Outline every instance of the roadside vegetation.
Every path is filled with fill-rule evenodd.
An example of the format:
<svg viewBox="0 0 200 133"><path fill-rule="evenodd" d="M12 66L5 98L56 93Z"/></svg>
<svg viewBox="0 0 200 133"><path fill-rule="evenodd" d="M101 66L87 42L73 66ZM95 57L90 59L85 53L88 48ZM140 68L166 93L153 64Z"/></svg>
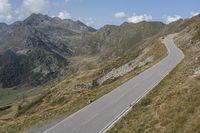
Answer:
<svg viewBox="0 0 200 133"><path fill-rule="evenodd" d="M38 91L42 89L39 89L34 91L30 91L23 96L18 96L20 97L15 104L5 109L3 105L0 110L0 132L15 133L33 127L35 124L35 127L39 127L45 123L49 123L56 120L59 120L75 112L114 89L136 75L158 62L166 56L166 49L161 40L157 40L149 45L149 50L145 57L154 56L154 61L134 70L122 77L115 79L111 80L100 86L96 85L92 87L88 87L89 83L100 76L102 72L110 70L114 67L118 67L119 64L123 64L131 60L136 58L140 52L136 51L130 55L128 52L125 57L103 65L95 64L97 58L87 58L81 61L82 64L72 64L74 71L78 71L77 72L54 86L53 85L47 86L42 91ZM72 59L76 62L81 58L77 57ZM78 66L83 66L78 70L74 69L79 67ZM9 103L7 100L5 103Z"/></svg>
<svg viewBox="0 0 200 133"><path fill-rule="evenodd" d="M199 32L200 30L196 24L187 28L180 33L176 38L176 44L183 50L185 55L185 59L155 88L144 98L140 102L134 106L132 110L113 127L108 133L159 133L199 133L200 131L200 70L200 48Z"/></svg>

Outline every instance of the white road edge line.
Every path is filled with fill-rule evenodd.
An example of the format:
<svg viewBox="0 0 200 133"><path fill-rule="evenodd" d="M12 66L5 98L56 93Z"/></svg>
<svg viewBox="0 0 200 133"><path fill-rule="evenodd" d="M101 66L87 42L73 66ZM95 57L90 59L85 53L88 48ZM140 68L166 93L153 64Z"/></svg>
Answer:
<svg viewBox="0 0 200 133"><path fill-rule="evenodd" d="M161 82L159 81L157 82L156 83L153 87L148 90L147 89L144 93L144 95L143 95L133 102L130 106L131 107L127 107L124 111L123 109L122 113L119 114L121 115L119 115L111 122L103 129L98 133L105 133L111 128L123 117L130 111L133 107L134 106L143 98L155 87ZM164 75L163 78L161 80L165 77Z"/></svg>
<svg viewBox="0 0 200 133"><path fill-rule="evenodd" d="M105 133L110 129L123 117L130 112L133 107L134 106L143 98L153 89L158 85L159 85L159 84L170 72L174 70L174 68L176 68L178 64L182 61L183 57L172 69L164 74L161 79L156 82L150 89L145 91L144 94L135 101L128 107L119 114L121 115L119 115L108 124L106 124L108 125L99 132L97 133ZM152 67L158 66L157 65L161 62L159 62L153 66ZM167 58L166 56L163 60L166 58ZM169 53L168 54L169 56Z"/></svg>
<svg viewBox="0 0 200 133"><path fill-rule="evenodd" d="M123 117L132 109L135 104L136 104L144 97L154 88L170 73L182 60L184 57L176 64L176 66L169 71L164 74L162 78L155 83L154 86L144 92L144 95L143 95L136 100L120 113L115 119L105 126L105 128L104 128L99 132L97 133L105 133L112 127ZM48 129L42 132L45 133L46 133L52 129L56 127L61 123L67 119L64 119L62 120L58 123ZM151 67L149 68L148 69L156 67L161 61L167 58L170 53L169 49L167 48L168 51L167 52L168 55L163 59ZM72 114L67 118L69 118L75 115L79 112L86 108L85 106L84 108L83 108L80 110Z"/></svg>

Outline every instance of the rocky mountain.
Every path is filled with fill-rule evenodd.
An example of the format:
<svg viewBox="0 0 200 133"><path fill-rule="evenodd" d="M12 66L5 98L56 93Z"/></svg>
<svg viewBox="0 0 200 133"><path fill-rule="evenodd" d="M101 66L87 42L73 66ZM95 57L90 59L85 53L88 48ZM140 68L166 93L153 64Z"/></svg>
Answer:
<svg viewBox="0 0 200 133"><path fill-rule="evenodd" d="M9 27L8 26L6 23L0 23L0 31L5 30Z"/></svg>
<svg viewBox="0 0 200 133"><path fill-rule="evenodd" d="M46 120L60 118L61 115L66 116L75 112L102 96L141 72L152 66L167 55L166 50L162 42L165 35L178 32L174 42L182 49L186 56L184 60L165 80L156 91L153 92L136 106L142 110L135 113L129 122L133 122L130 127L130 131L136 130L141 131L138 127L138 122L143 126L145 122L153 128L156 128L158 132L170 129L180 129L180 125L188 125L188 121L181 121L189 119L196 118L197 111L199 108L197 102L199 97L198 94L200 71L200 51L200 15L194 17L189 19L181 20L166 25L161 22L124 23L118 26L114 25L107 25L97 30L87 26L80 21L66 20L62 20L58 18L52 18L48 16L40 14L33 14L24 21L16 22L10 25L0 24L0 83L2 88L16 88L14 89L0 89L0 125L0 132L7 132L14 133L22 131L28 127L42 123ZM37 86L53 80L63 75L67 76L60 82L54 82L53 85L38 87L31 90L15 89L27 86ZM199 127L198 120L194 119L189 125ZM165 123L166 115L169 119L169 125ZM124 128L127 129L127 122L126 120ZM120 125L119 132L124 127ZM159 118L154 116L160 113ZM144 112L144 107L149 111ZM158 123L156 125L152 120ZM186 131L190 133L195 131ZM158 108L158 106L165 108ZM136 116L143 116L137 118ZM188 129L188 126L184 126Z"/></svg>
<svg viewBox="0 0 200 133"><path fill-rule="evenodd" d="M66 20L62 20L58 18L51 18L46 15L38 14L33 14L24 21L16 22L12 25L0 24L0 82L2 87L5 88L16 86L21 84L34 85L38 85L55 78L59 75L63 75L67 72L69 60L66 58L74 54L73 50L70 47L71 41L76 40L73 38L80 38L84 32L87 34L96 30L85 25L79 21Z"/></svg>
<svg viewBox="0 0 200 133"><path fill-rule="evenodd" d="M154 88L154 90L137 104L128 115L111 129L108 133L134 132L148 132L152 133L157 132L183 132L187 133L192 132L196 133L200 131L200 118L196 116L200 116L199 108L200 108L200 70L200 14L192 18L183 20L179 20L168 25L165 28L162 32L168 33L177 32L177 34L174 39L176 45L185 53L185 57L181 63L163 80L161 84Z"/></svg>
<svg viewBox="0 0 200 133"><path fill-rule="evenodd" d="M125 53L132 51L137 48L139 48L138 46L148 38L151 37L161 31L165 26L165 24L161 22L148 22L142 21L144 22L136 23L137 24L132 23L128 23L126 22L119 26L107 25L103 27L92 35L90 40L91 45L94 44L95 44L96 48L97 51L101 53L105 57L115 57L123 55Z"/></svg>
<svg viewBox="0 0 200 133"><path fill-rule="evenodd" d="M188 26L189 26L194 23L198 23L200 20L200 15L197 15L191 18L185 19L180 19L167 25L162 32L164 34L177 33L181 31L187 27Z"/></svg>
<svg viewBox="0 0 200 133"><path fill-rule="evenodd" d="M107 25L98 30L88 26L81 22L68 19L62 20L56 17L53 18L46 15L38 14L33 14L23 21L19 21L9 25L1 23L0 26L0 82L2 87L5 88L21 85L36 86L45 83L50 80L62 75L66 75L69 71L68 68L70 61L70 57L86 55L89 56L99 56L101 60L107 58L113 59L117 57L121 57L132 51L138 51L140 46L144 40L160 32L165 26L165 24L158 22L141 22L136 24L130 23L124 23L119 26Z"/></svg>

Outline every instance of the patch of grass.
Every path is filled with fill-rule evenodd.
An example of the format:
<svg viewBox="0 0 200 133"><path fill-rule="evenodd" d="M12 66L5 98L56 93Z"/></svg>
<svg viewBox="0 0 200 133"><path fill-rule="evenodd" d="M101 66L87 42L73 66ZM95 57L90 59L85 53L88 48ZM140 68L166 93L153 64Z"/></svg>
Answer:
<svg viewBox="0 0 200 133"><path fill-rule="evenodd" d="M59 98L52 101L51 102L52 107L53 106L57 105L61 104L59 105L65 104L69 101L63 96L64 97L59 97Z"/></svg>
<svg viewBox="0 0 200 133"><path fill-rule="evenodd" d="M166 51L165 47L160 46L160 51L164 52L158 56L156 52L155 54L151 49L148 54L156 57L155 61L145 66L134 70L124 76L117 79L111 81L101 86L97 86L92 89L87 89L77 85L87 81L91 81L95 78L94 76L100 69L85 70L83 69L77 73L67 78L56 85L47 89L43 89L47 91L41 92L41 97L37 100L33 100L37 98L35 98L31 95L25 99L25 101L31 103L21 108L21 113L16 117L12 120L4 121L0 121L0 126L1 124L0 130L1 132L14 133L24 130L35 125L40 126L40 123L44 123L49 120L53 121L67 116L79 110L93 101L99 98L122 84L130 79L148 68L156 63L161 59L166 56ZM142 105L148 106L152 103L152 99L147 99ZM164 45L161 43L156 43L151 46L158 45ZM31 94L35 94L32 91Z"/></svg>
<svg viewBox="0 0 200 133"><path fill-rule="evenodd" d="M113 69L113 68L117 68L123 65L132 60L136 59L138 56L139 55L141 54L142 50L138 48L133 49L131 52L129 52L124 54L120 57L115 59L101 59L106 61L106 63L101 64L100 67L101 68L96 74L96 76L102 76L106 73L107 73Z"/></svg>
<svg viewBox="0 0 200 133"><path fill-rule="evenodd" d="M13 103L14 102L18 101L22 99L22 92L24 92L24 90L14 90L8 89L6 90L0 89L0 106L1 106Z"/></svg>
<svg viewBox="0 0 200 133"><path fill-rule="evenodd" d="M200 129L200 110L199 112L200 106L200 83L198 77L194 77L190 76L193 65L190 65L194 63L193 57L197 56L198 54L192 52L188 49L189 50L184 50L186 56L184 60L156 87L144 98L140 102L134 106L132 110L113 127L108 133L156 133L160 132L165 133L199 133Z"/></svg>

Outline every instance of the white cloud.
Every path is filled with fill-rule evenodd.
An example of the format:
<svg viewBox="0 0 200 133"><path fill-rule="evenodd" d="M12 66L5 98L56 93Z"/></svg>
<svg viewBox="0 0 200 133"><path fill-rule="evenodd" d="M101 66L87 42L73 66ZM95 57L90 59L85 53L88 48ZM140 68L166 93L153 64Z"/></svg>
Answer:
<svg viewBox="0 0 200 133"><path fill-rule="evenodd" d="M137 23L143 21L151 21L152 20L152 16L150 15L142 14L144 15L134 15L130 17L127 18L127 21L131 23Z"/></svg>
<svg viewBox="0 0 200 133"><path fill-rule="evenodd" d="M164 17L162 18L166 18L166 23L170 23L178 20L182 18L180 15L176 15L174 16L170 16Z"/></svg>
<svg viewBox="0 0 200 133"><path fill-rule="evenodd" d="M191 17L192 17L196 16L200 14L200 12L191 12Z"/></svg>
<svg viewBox="0 0 200 133"><path fill-rule="evenodd" d="M18 20L22 20L29 16L30 14L34 13L38 13L47 14L49 11L52 5L52 3L47 0L23 0L21 5L16 9L12 9L12 6L9 0L1 0L0 3L0 21L2 22L11 23Z"/></svg>
<svg viewBox="0 0 200 133"><path fill-rule="evenodd" d="M1 0L0 3L0 13L3 13L9 11L11 8L11 6L9 2L7 1L9 0Z"/></svg>
<svg viewBox="0 0 200 133"><path fill-rule="evenodd" d="M23 0L21 4L17 9L13 10L12 7L12 6L9 2L9 0L0 0L0 22L12 23L13 22L18 20L22 20L29 16L33 13L37 13L48 14L49 10L50 12L51 7L55 7L59 5L61 3L50 2L50 0ZM60 12L59 11L58 16L62 19L67 19L71 18L70 12L69 14L66 10L64 10ZM65 0L66 4L69 0Z"/></svg>
<svg viewBox="0 0 200 133"><path fill-rule="evenodd" d="M23 0L23 2L21 6L17 11L16 9L16 14L18 15L18 19L20 20L25 18L29 16L30 14L34 13L38 13L47 14L50 9L51 5L51 3L47 0Z"/></svg>
<svg viewBox="0 0 200 133"><path fill-rule="evenodd" d="M13 18L12 6L11 5L8 0L1 0L0 3L0 21L6 22L10 22Z"/></svg>
<svg viewBox="0 0 200 133"><path fill-rule="evenodd" d="M88 26L94 26L95 22L93 18L92 17L89 17L85 18L81 19L83 18L79 18L80 22L81 21Z"/></svg>
<svg viewBox="0 0 200 133"><path fill-rule="evenodd" d="M93 26L94 22L95 23L92 17L88 17L90 18L85 18L84 21L85 24L89 26Z"/></svg>
<svg viewBox="0 0 200 133"><path fill-rule="evenodd" d="M126 15L126 13L124 12L118 12L114 14L114 17L117 18L122 18L126 19L129 23L137 23L143 21L151 21L153 19L151 15L144 14L138 15L134 14L131 16Z"/></svg>
<svg viewBox="0 0 200 133"><path fill-rule="evenodd" d="M117 18L125 18L126 16L127 15L123 12L118 12L114 14L114 17Z"/></svg>
<svg viewBox="0 0 200 133"><path fill-rule="evenodd" d="M62 19L70 19L71 17L70 13L69 13L65 10L60 12L59 11L58 17Z"/></svg>
<svg viewBox="0 0 200 133"><path fill-rule="evenodd" d="M25 8L28 12L33 13L47 13L49 10L50 6L50 2L47 0L24 0L23 3L23 8Z"/></svg>

